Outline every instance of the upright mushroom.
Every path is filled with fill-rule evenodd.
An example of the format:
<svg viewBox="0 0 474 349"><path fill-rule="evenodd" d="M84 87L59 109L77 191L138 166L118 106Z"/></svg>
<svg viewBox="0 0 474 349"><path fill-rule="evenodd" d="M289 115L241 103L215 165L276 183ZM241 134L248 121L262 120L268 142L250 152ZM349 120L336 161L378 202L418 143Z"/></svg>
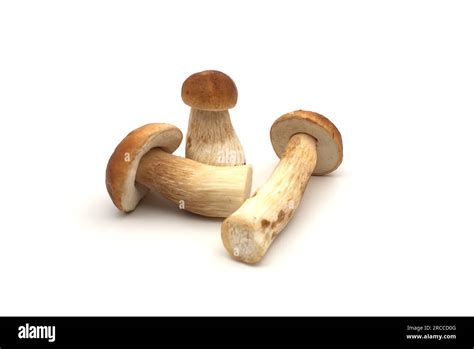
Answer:
<svg viewBox="0 0 474 349"><path fill-rule="evenodd" d="M125 212L132 212L149 190L158 192L168 199L178 204L181 208L204 216L217 217L226 217L236 210L250 194L252 171L251 166L220 167L207 165L188 159L169 154L178 148L182 138L182 132L176 127L170 124L156 123L145 125L129 133L116 148L108 163L106 171L106 186L112 200L118 209Z"/></svg>
<svg viewBox="0 0 474 349"><path fill-rule="evenodd" d="M228 110L236 105L238 94L236 86L232 79L224 73L212 70L192 74L183 82L181 94L184 103L191 107L186 140L186 157L206 164L218 166L232 166L245 164L244 152L240 142L233 128Z"/></svg>
<svg viewBox="0 0 474 349"><path fill-rule="evenodd" d="M276 153L281 159L270 177L257 192L247 199L243 205L223 222L221 232L224 245L229 253L237 259L246 263L255 263L260 261L273 241L285 227L293 215L301 200L310 176L327 174L337 169L343 159L343 149L341 136L335 125L322 115L312 112L300 110L283 115L275 121L271 129L270 134L273 147Z"/></svg>

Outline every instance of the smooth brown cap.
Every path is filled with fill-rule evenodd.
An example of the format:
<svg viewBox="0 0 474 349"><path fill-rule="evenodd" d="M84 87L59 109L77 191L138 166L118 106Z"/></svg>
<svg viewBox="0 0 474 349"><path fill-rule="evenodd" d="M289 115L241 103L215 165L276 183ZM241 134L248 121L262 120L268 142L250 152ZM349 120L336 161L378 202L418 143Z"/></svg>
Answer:
<svg viewBox="0 0 474 349"><path fill-rule="evenodd" d="M278 157L281 157L290 138L297 133L303 133L313 136L317 141L317 163L312 175L323 175L331 172L338 168L342 161L343 157L343 147L341 135L335 125L328 119L322 115L309 111L298 110L284 115L277 119L273 124L270 131L271 142Z"/></svg>
<svg viewBox="0 0 474 349"><path fill-rule="evenodd" d="M159 123L151 123L143 126L134 130L125 137L116 148L109 160L106 171L106 186L109 194L113 202L118 209L125 212L129 212L134 210L140 201L149 190L135 181L136 174L140 160L151 148L158 147L169 153L175 152L182 140L182 133L178 128L171 124Z"/></svg>
<svg viewBox="0 0 474 349"><path fill-rule="evenodd" d="M219 111L230 109L236 105L238 96L237 88L233 80L225 74L219 71L211 70L206 70L190 76L183 82L181 94L183 102L193 108L202 110Z"/></svg>

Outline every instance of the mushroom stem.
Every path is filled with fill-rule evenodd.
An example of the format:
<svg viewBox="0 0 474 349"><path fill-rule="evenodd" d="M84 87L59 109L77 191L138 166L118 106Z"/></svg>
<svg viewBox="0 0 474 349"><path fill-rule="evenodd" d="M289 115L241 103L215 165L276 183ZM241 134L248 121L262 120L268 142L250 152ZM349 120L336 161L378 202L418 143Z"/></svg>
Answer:
<svg viewBox="0 0 474 349"><path fill-rule="evenodd" d="M191 108L186 141L186 157L202 163L218 166L228 166L245 165L245 160L244 151L238 138L233 128L228 110L214 111L202 110Z"/></svg>
<svg viewBox="0 0 474 349"><path fill-rule="evenodd" d="M256 263L262 258L273 241L284 228L292 217L301 200L310 177L317 163L316 139L306 134L299 133L292 136L287 145L279 163L270 177L257 192L252 195L240 208L225 220L222 226L222 238L227 251L237 259L247 263Z"/></svg>
<svg viewBox="0 0 474 349"><path fill-rule="evenodd" d="M172 155L158 148L153 148L142 157L136 175L136 181L153 191L161 193L166 198L178 204L182 209L205 216L214 217L227 217L240 207L250 194L252 173L251 166L220 167L207 165L188 159Z"/></svg>

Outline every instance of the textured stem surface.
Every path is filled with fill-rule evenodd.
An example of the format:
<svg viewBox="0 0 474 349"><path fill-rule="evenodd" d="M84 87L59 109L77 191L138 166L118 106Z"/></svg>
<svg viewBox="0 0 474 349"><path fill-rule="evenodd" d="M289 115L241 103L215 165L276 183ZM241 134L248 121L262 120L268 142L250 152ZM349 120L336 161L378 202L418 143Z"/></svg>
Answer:
<svg viewBox="0 0 474 349"><path fill-rule="evenodd" d="M168 199L178 204L182 209L205 216L214 217L227 217L240 207L250 194L252 175L252 170L251 166L220 167L207 165L188 159L172 155L158 148L154 148L144 155L140 162L135 180L153 191L158 192Z"/></svg>
<svg viewBox="0 0 474 349"><path fill-rule="evenodd" d="M225 220L222 226L222 238L227 251L237 259L247 263L256 263L262 258L273 241L284 228L292 217L301 200L310 177L316 165L317 160L316 141L313 137L300 133L291 137L288 143L279 163L268 180L264 183L262 187L235 212Z"/></svg>
<svg viewBox="0 0 474 349"><path fill-rule="evenodd" d="M207 111L191 108L186 141L186 157L202 163L217 166L226 166L245 165L245 160L244 151L238 138L233 128L228 111Z"/></svg>

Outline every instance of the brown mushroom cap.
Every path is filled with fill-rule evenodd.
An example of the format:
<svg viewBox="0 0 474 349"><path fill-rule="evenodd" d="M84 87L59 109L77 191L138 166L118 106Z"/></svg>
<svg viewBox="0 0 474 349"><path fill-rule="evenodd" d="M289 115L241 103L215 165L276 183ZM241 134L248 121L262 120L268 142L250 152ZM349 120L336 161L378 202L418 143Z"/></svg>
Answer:
<svg viewBox="0 0 474 349"><path fill-rule="evenodd" d="M172 153L177 149L182 140L182 133L178 128L170 124L160 123L153 123L145 125L134 130L125 137L116 148L109 160L106 171L106 184L108 192L113 202L119 210L127 212L133 211L148 191L146 187L135 182L136 173L141 159L151 148L158 147L167 152Z"/></svg>
<svg viewBox="0 0 474 349"><path fill-rule="evenodd" d="M278 157L281 157L290 138L297 133L303 133L313 136L317 141L317 163L312 175L323 175L331 172L338 168L342 161L343 157L343 148L341 134L333 123L324 116L314 112L299 110L284 115L277 119L273 124L270 131L271 142Z"/></svg>
<svg viewBox="0 0 474 349"><path fill-rule="evenodd" d="M207 70L189 76L183 83L182 88L181 95L184 103L195 109L214 111L220 111L230 109L236 105L238 96L237 88L233 80L225 74L219 71L211 70Z"/></svg>

